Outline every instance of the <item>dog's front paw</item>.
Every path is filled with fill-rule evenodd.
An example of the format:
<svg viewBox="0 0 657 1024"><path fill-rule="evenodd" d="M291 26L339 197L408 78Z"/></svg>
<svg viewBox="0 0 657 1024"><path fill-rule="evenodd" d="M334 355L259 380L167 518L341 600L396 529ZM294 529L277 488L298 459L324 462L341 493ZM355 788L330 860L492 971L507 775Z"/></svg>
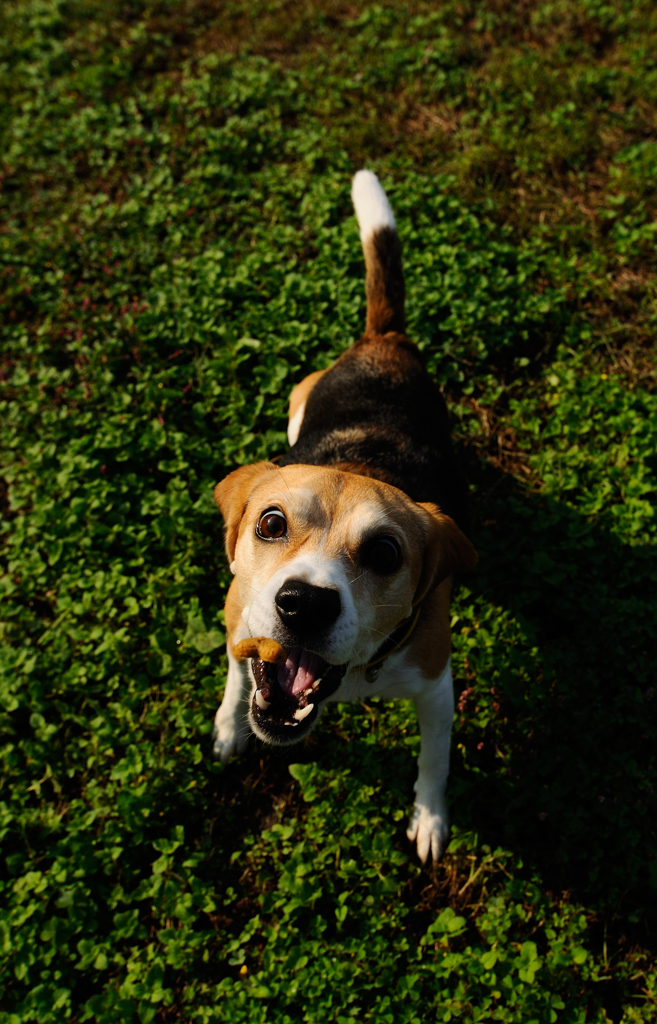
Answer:
<svg viewBox="0 0 657 1024"><path fill-rule="evenodd" d="M225 763L232 757L243 752L247 745L250 734L248 727L238 721L234 715L221 715L221 707L216 714L213 732L213 756Z"/></svg>
<svg viewBox="0 0 657 1024"><path fill-rule="evenodd" d="M441 858L447 844L448 833L447 816L443 808L430 807L426 804L417 802L415 805L413 813L407 832L408 839L416 844L418 856L424 865L430 857L435 862Z"/></svg>

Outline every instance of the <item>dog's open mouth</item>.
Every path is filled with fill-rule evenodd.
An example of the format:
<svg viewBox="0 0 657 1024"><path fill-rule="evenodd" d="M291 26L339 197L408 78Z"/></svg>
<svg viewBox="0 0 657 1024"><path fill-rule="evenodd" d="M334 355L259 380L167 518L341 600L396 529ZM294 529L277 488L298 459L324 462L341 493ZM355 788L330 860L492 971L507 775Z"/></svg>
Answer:
<svg viewBox="0 0 657 1024"><path fill-rule="evenodd" d="M335 692L346 670L347 665L331 665L318 655L302 648L288 648L286 662L278 664L269 663L257 658L252 658L251 663L256 686L251 705L252 716L259 730L274 741L295 742L308 732L318 717L320 704Z"/></svg>

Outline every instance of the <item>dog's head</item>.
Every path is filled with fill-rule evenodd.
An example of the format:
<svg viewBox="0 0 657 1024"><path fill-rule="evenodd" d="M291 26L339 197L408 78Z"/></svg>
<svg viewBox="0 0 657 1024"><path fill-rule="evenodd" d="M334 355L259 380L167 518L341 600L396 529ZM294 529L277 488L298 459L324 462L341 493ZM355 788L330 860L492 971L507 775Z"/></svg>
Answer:
<svg viewBox="0 0 657 1024"><path fill-rule="evenodd" d="M317 719L321 702L336 691L346 670L368 662L388 636L438 584L454 572L472 567L478 559L472 546L453 521L432 504L417 504L397 488L372 478L328 468L303 465L281 468L265 462L238 468L215 487L215 498L226 522L226 548L244 609L238 634L229 638L232 644L251 635L275 638L289 653L284 665L275 666L253 659L252 666L256 686L251 701L250 721L255 733L271 743L292 743L307 733Z"/></svg>

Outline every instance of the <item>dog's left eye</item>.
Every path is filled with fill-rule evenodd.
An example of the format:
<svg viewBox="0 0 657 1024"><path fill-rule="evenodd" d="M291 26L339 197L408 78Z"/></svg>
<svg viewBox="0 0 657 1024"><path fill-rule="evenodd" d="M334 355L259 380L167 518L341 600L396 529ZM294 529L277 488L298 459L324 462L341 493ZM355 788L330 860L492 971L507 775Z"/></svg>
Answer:
<svg viewBox="0 0 657 1024"><path fill-rule="evenodd" d="M274 540L282 538L287 533L287 523L283 514L277 510L270 510L262 514L256 526L256 534L263 539L270 540Z"/></svg>

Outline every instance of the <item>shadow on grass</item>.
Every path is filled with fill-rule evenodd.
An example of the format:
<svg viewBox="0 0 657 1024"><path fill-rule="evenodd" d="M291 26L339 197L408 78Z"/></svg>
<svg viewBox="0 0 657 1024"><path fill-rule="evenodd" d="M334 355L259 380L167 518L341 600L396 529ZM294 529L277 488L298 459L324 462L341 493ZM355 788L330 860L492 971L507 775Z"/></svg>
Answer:
<svg viewBox="0 0 657 1024"><path fill-rule="evenodd" d="M575 897L632 920L657 911L656 787L657 705L655 670L657 650L657 550L649 547L630 547L553 498L524 493L510 477L496 479L480 505L475 540L481 563L466 583L474 595L513 613L524 628L535 672L523 682L514 650L499 650L500 713L468 770L460 758L454 757L451 784L454 822L516 851L539 869L547 885L556 892L571 891Z"/></svg>

